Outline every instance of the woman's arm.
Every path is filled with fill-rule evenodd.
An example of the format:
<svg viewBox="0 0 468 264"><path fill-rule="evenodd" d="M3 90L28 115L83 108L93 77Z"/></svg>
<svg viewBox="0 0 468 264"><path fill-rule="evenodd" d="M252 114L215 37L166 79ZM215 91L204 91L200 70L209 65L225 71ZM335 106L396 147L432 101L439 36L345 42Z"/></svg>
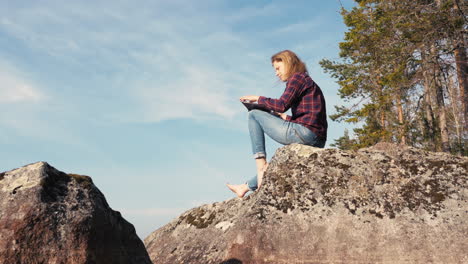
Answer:
<svg viewBox="0 0 468 264"><path fill-rule="evenodd" d="M274 111L282 113L286 112L291 106L293 102L299 98L302 92L305 81L305 75L297 73L292 75L290 79L288 80L287 85L285 90L279 99L274 99L261 96L257 99L258 103L266 106Z"/></svg>

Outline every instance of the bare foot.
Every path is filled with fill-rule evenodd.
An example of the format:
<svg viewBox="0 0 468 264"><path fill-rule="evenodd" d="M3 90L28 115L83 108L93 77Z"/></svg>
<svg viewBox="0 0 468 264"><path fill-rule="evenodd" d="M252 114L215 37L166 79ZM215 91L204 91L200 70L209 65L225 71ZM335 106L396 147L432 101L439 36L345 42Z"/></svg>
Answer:
<svg viewBox="0 0 468 264"><path fill-rule="evenodd" d="M244 196L249 190L247 184L235 185L230 184L226 184L229 189L233 192L240 198L244 197Z"/></svg>

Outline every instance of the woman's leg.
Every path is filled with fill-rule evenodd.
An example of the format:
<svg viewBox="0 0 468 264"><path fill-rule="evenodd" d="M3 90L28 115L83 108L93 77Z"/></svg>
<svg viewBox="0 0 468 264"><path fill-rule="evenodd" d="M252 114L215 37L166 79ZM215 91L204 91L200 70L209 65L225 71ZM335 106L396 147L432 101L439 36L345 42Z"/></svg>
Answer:
<svg viewBox="0 0 468 264"><path fill-rule="evenodd" d="M272 134L284 134L285 123L289 123L282 119L267 112L258 110L251 110L249 114L248 126L250 135L252 150L255 159L259 159L263 158L266 159L265 138L265 133Z"/></svg>
<svg viewBox="0 0 468 264"><path fill-rule="evenodd" d="M261 186L263 175L268 165L266 160L265 137L265 133L274 140L282 144L288 144L297 142L296 138L291 138L290 131L291 123L269 113L264 111L256 110L249 111L249 122L248 122L253 154L256 162L258 186Z"/></svg>
<svg viewBox="0 0 468 264"><path fill-rule="evenodd" d="M254 158L266 158L265 141L265 134L277 142L284 145L295 143L301 143L301 141L294 129L293 129L296 124L282 119L267 112L258 110L253 110L249 112L249 120L248 122L253 154L254 154Z"/></svg>
<svg viewBox="0 0 468 264"><path fill-rule="evenodd" d="M285 145L294 143L298 143L316 146L319 147L323 147L325 141L321 142L317 141L317 137L308 129L298 124L286 121L267 112L258 110L253 110L249 112L249 129L252 146L252 149L256 163L257 171L257 179L251 179L246 184L236 185L232 185L228 184L229 189L236 193L239 197L243 197L248 190L254 191L260 186L263 179L263 175L268 165L266 161L265 134L266 134L274 140L281 144Z"/></svg>
<svg viewBox="0 0 468 264"><path fill-rule="evenodd" d="M227 187L232 191L240 198L241 198L249 191L255 191L258 187L258 180L257 176L254 176L244 184L237 185L227 184Z"/></svg>
<svg viewBox="0 0 468 264"><path fill-rule="evenodd" d="M261 186L262 181L264 172L266 171L267 165L266 157L264 158L257 158L255 159L256 163L257 173L257 185L258 187Z"/></svg>
<svg viewBox="0 0 468 264"><path fill-rule="evenodd" d="M263 111L257 110L253 110L249 112L249 122L248 122L251 141L252 145L252 149L256 163L257 172L257 176L251 179L244 184L236 185L227 184L227 187L232 191L239 197L242 198L249 190L252 191L256 190L260 185L262 181L264 171L266 170L267 164L266 160L265 139L265 131L264 127L266 127L265 123L276 123L272 126L283 126L284 120L269 113ZM273 130L268 126L267 130Z"/></svg>
<svg viewBox="0 0 468 264"><path fill-rule="evenodd" d="M316 134L306 127L302 125L296 123L292 123L292 129L291 129L297 137L298 142L296 143L299 143L320 148L324 148L326 140L323 139L317 136Z"/></svg>

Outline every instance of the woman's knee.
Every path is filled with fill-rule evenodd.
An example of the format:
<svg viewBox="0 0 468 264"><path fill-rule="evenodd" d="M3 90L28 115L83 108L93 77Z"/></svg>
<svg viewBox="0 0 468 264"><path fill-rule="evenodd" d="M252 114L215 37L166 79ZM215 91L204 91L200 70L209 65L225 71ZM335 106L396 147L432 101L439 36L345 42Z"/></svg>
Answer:
<svg viewBox="0 0 468 264"><path fill-rule="evenodd" d="M269 114L264 111L256 109L252 109L254 110L249 111L249 120L256 120L254 121L259 122L259 120L263 120L264 118L262 117L266 114Z"/></svg>
<svg viewBox="0 0 468 264"><path fill-rule="evenodd" d="M249 118L254 118L259 115L265 112L257 109L252 109L254 110L249 111Z"/></svg>

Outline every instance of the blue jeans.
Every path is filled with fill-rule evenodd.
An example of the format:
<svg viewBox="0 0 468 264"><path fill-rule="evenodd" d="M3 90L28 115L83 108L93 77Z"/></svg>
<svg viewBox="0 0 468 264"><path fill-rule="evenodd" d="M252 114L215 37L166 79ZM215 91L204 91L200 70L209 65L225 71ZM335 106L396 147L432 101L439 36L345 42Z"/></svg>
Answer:
<svg viewBox="0 0 468 264"><path fill-rule="evenodd" d="M325 140L318 137L314 132L300 124L284 120L281 118L267 112L259 110L251 110L249 113L249 117L248 124L254 158L266 158L265 139L265 133L271 138L281 144L286 145L296 143L322 148L325 146ZM247 183L250 189L253 190L257 189L257 176L248 181Z"/></svg>

